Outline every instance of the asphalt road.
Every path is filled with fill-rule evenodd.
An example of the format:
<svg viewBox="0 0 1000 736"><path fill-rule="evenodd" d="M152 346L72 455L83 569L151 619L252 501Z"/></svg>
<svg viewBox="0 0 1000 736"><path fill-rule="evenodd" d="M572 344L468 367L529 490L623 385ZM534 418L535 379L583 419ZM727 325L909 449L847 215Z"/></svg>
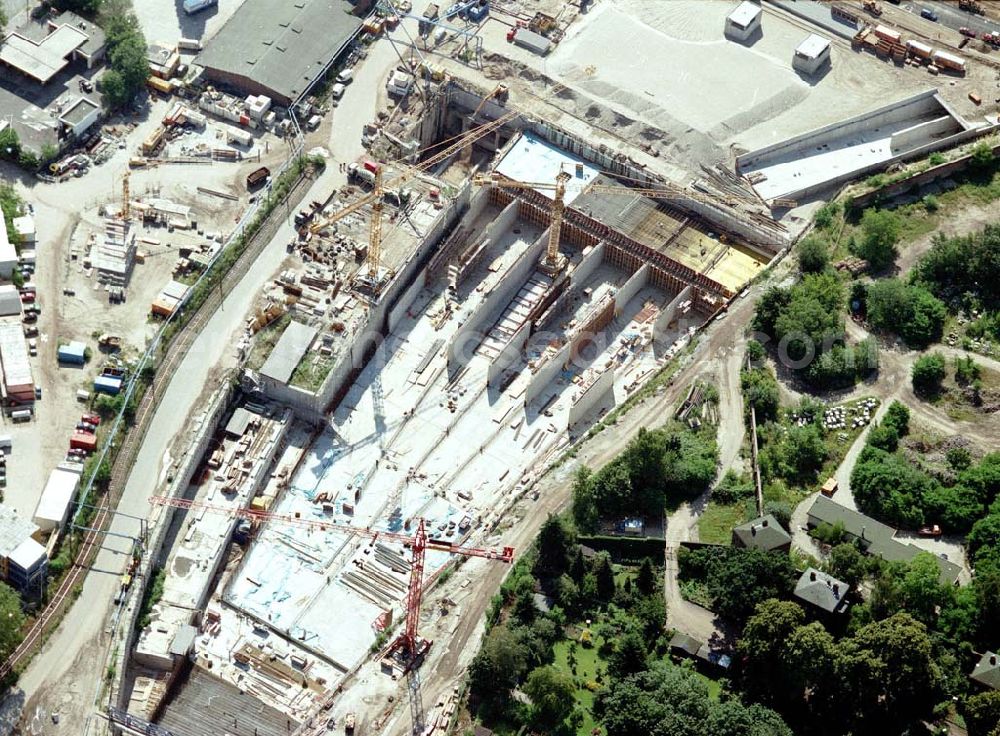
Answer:
<svg viewBox="0 0 1000 736"><path fill-rule="evenodd" d="M901 4L900 7L918 16L923 8L931 9L938 14L939 18L938 22L945 27L956 30L964 26L976 31L978 35L987 32L1000 33L1000 24L988 19L983 16L967 12L959 9L957 2L948 2L941 0L923 0L923 2L907 3Z"/></svg>

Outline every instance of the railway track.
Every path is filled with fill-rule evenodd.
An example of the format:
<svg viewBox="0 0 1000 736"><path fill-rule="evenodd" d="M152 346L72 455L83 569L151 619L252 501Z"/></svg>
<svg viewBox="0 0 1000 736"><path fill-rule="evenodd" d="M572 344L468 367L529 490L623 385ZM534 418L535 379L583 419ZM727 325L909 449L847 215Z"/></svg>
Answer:
<svg viewBox="0 0 1000 736"><path fill-rule="evenodd" d="M191 346L222 301L222 295L245 276L251 265L273 238L283 220L279 209L293 202L311 186L313 179L303 174L260 229L254 235L249 245L222 278L220 286L212 290L190 320L173 339L137 409L133 426L125 432L125 440L115 459L108 491L86 533L70 570L65 576L50 600L16 649L0 667L0 680L11 674L43 644L49 625L60 620L64 611L74 601L73 591L85 576L100 547L100 539L113 514L111 510L117 508L136 457L159 401Z"/></svg>

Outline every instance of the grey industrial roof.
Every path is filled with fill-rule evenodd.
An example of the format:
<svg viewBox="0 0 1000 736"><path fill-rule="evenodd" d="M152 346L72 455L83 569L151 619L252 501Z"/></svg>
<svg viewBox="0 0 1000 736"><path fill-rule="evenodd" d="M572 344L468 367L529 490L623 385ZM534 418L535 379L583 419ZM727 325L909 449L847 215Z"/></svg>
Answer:
<svg viewBox="0 0 1000 736"><path fill-rule="evenodd" d="M77 125L81 122L95 110L99 109L99 106L88 98L82 97L60 116L60 120L71 125Z"/></svg>
<svg viewBox="0 0 1000 736"><path fill-rule="evenodd" d="M995 652L987 651L977 664L970 676L971 679L993 689L1000 689L1000 658Z"/></svg>
<svg viewBox="0 0 1000 736"><path fill-rule="evenodd" d="M867 544L866 551L889 561L909 562L920 553L926 551L915 545L895 539L895 529L861 513L847 508L824 496L819 494L807 513L811 524L824 523L834 525L840 523L849 537L858 539ZM941 581L948 584L957 583L962 567L935 554L934 558L941 572Z"/></svg>
<svg viewBox="0 0 1000 736"><path fill-rule="evenodd" d="M18 515L12 507L0 504L0 557L9 557L25 540L30 538L39 529L36 525Z"/></svg>
<svg viewBox="0 0 1000 736"><path fill-rule="evenodd" d="M795 587L794 595L801 600L830 613L840 613L847 610L846 596L850 587L845 583L825 573L810 567L802 574Z"/></svg>
<svg viewBox="0 0 1000 736"><path fill-rule="evenodd" d="M225 433L236 437L240 437L244 434L255 415L242 406L236 409L226 427Z"/></svg>
<svg viewBox="0 0 1000 736"><path fill-rule="evenodd" d="M255 0L245 2L208 44L195 61L203 67L245 77L291 100L296 99L336 56L359 30L363 20L350 14L353 6L345 0Z"/></svg>
<svg viewBox="0 0 1000 736"><path fill-rule="evenodd" d="M791 537L781 526L774 516L769 514L733 528L734 541L738 540L741 545L747 548L754 548L768 551L775 550L791 543Z"/></svg>
<svg viewBox="0 0 1000 736"><path fill-rule="evenodd" d="M0 285L0 316L20 315L21 311L21 300L20 295L16 287L11 284Z"/></svg>
<svg viewBox="0 0 1000 736"><path fill-rule="evenodd" d="M678 649L683 651L692 656L697 656L698 651L704 645L701 641L681 632L676 632L670 641L669 645L671 649Z"/></svg>
<svg viewBox="0 0 1000 736"><path fill-rule="evenodd" d="M180 626L175 634L170 647L170 653L175 655L186 656L190 651L197 635L197 629L189 624Z"/></svg>
<svg viewBox="0 0 1000 736"><path fill-rule="evenodd" d="M281 383L287 383L296 367L302 359L318 333L316 328L292 320L288 325L263 366L261 370L261 374Z"/></svg>
<svg viewBox="0 0 1000 736"><path fill-rule="evenodd" d="M870 542L891 539L896 532L893 528L859 512L848 508L822 495L818 495L808 512L808 516L815 518L817 522L824 522L831 525L841 524L848 535Z"/></svg>

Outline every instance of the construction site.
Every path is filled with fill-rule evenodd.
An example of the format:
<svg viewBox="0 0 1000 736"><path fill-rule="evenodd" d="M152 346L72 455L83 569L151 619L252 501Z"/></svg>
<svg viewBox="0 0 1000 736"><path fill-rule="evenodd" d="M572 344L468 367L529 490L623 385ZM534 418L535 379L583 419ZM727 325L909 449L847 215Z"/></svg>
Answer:
<svg viewBox="0 0 1000 736"><path fill-rule="evenodd" d="M806 23L768 15L766 35L722 40L731 3L703 4L677 0L640 23L641 2L601 3L582 24L554 23L547 36L558 44L544 62L523 43L493 53L508 25L484 21L481 35L459 34L409 57L380 77L375 118L360 131L367 152L318 183L287 218L295 226L278 273L263 287L238 339L239 373L205 412L200 438L153 502L162 593L138 625L119 704L154 733L317 733L358 720L376 732L389 722L396 698L408 700L413 728L432 734L452 702L422 703L418 672L457 625L448 596L421 610L423 595L461 565L464 586L485 566L508 564L518 552L503 544L513 508L550 466L698 337L792 241L803 219L776 219L831 186L898 160L982 134L956 90L932 89L914 67L868 70L878 62L850 50L850 41L813 41ZM248 200L221 183L199 188L197 210L186 210L155 190L156 169L212 158L226 128L198 134L186 122L181 135L166 125L132 160L148 184L140 196L122 195L160 234L131 225L89 237L103 288L127 287L131 266L174 248L179 261L138 286L142 309L166 316L183 297L191 275L215 254L231 208ZM640 38L660 56L632 69L613 60L624 37ZM239 177L268 154L253 142L238 149ZM802 48L816 48L816 69L804 73L793 57ZM199 120L193 106L170 106L164 119ZM220 94L210 90L198 105L219 118ZM477 69L456 58L471 47L483 64ZM888 89L910 96L886 106ZM656 71L676 67L683 84ZM718 93L704 95L705 74Z"/></svg>
<svg viewBox="0 0 1000 736"><path fill-rule="evenodd" d="M136 641L130 714L174 726L191 685L170 689L171 684L218 677L296 723L309 721L367 663L374 648L387 684L407 673L432 647L418 629L421 592L447 568L468 556L509 563L513 552L499 541L505 513L546 467L608 411L623 402L729 303L774 256L786 236L750 194L716 196L678 187L617 154L599 149L515 108L505 96L448 82L434 85L420 114L396 130L407 160L385 164L362 159L347 168L352 181L300 210L286 266L263 291L240 346L247 362L240 385L246 401L199 455L193 482L157 504L189 511L174 520L175 540L165 563L164 593Z"/></svg>

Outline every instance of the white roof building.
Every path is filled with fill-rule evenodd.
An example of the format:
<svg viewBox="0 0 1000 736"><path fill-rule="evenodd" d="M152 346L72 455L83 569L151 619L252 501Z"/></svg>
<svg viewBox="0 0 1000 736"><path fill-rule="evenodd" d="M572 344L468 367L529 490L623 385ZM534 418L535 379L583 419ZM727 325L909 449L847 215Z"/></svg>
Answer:
<svg viewBox="0 0 1000 736"><path fill-rule="evenodd" d="M52 531L59 528L65 522L74 497L79 486L82 466L77 464L62 464L54 469L50 474L46 485L36 507L32 521L43 531Z"/></svg>
<svg viewBox="0 0 1000 736"><path fill-rule="evenodd" d="M35 222L32 215L25 215L13 218L12 223L15 230L21 238L22 243L34 243L36 238Z"/></svg>

